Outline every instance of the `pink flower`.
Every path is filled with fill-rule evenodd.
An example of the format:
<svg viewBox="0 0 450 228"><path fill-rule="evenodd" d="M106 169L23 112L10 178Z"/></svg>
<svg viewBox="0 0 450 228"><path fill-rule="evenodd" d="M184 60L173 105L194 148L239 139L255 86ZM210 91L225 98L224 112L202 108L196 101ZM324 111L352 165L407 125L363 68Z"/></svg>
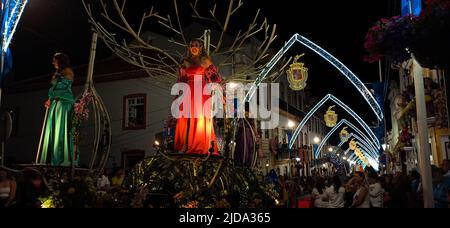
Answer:
<svg viewBox="0 0 450 228"><path fill-rule="evenodd" d="M386 24L390 21L388 19L384 18L382 18L381 21L383 24Z"/></svg>
<svg viewBox="0 0 450 228"><path fill-rule="evenodd" d="M78 114L82 113L84 108L84 106L80 103L75 103L74 108L75 113Z"/></svg>

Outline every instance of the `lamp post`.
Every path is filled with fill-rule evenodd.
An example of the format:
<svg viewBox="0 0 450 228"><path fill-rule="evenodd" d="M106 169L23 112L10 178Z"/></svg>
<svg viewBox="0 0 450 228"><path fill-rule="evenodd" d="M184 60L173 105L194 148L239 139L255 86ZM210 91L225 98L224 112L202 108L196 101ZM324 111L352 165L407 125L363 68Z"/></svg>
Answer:
<svg viewBox="0 0 450 228"><path fill-rule="evenodd" d="M299 148L295 147L291 149L288 147L286 148L288 155L289 161L289 165L290 169L293 167L292 164L293 162L296 168L298 164L298 162L296 158L298 158L298 153L295 153L295 149L296 150ZM293 133L294 127L295 129L296 124L294 121L290 120L288 120L286 132L287 132L287 141L288 143L291 139ZM291 174L292 176L293 171L294 170L290 170ZM294 157L296 161L294 163L293 161ZM298 173L298 169L297 167L297 171Z"/></svg>
<svg viewBox="0 0 450 228"><path fill-rule="evenodd" d="M315 153L314 152L316 148L314 146L318 147L319 143L321 142L321 138L320 138L317 136L316 135L313 139L313 143L311 153Z"/></svg>

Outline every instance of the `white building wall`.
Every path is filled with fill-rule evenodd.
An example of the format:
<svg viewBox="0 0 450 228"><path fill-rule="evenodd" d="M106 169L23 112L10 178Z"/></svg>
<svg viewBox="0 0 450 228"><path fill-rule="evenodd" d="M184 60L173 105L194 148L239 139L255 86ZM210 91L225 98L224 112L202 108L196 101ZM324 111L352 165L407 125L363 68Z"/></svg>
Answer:
<svg viewBox="0 0 450 228"><path fill-rule="evenodd" d="M163 131L163 122L169 113L172 100L169 88L160 88L149 78L140 78L136 79L125 80L96 84L95 87L102 98L109 113L112 123L112 146L110 160L110 165L121 165L121 155L123 151L132 150L144 150L147 157L155 152L152 147L154 140L155 134ZM34 162L39 140L45 109L43 105L47 97L47 90L40 90L31 92L6 95L3 101L6 108L12 106L19 107L20 111L19 115L18 134L7 142L5 148L7 157L13 157L22 162L29 163ZM123 102L124 96L141 93L146 95L146 128L142 130L123 130L122 126L123 114ZM93 121L94 117L90 106L91 112L90 120L83 124L84 128L80 146L81 158L81 164L88 165L93 145ZM78 86L73 88L74 95L76 96L80 94L83 88Z"/></svg>

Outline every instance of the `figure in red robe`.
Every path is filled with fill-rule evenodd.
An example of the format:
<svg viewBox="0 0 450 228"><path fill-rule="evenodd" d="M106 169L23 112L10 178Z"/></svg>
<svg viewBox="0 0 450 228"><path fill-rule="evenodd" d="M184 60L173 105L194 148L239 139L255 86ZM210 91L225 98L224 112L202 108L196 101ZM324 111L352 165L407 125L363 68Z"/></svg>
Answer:
<svg viewBox="0 0 450 228"><path fill-rule="evenodd" d="M187 154L207 154L211 152L214 155L218 155L218 148L214 131L213 118L211 114L212 104L207 104L211 99L211 95L204 95L203 90L206 84L211 83L221 83L221 77L218 72L217 68L213 65L211 60L204 49L203 44L201 40L192 40L189 45L188 56L184 61L179 73L179 82L187 83L191 92L182 98L185 104L186 99L190 99L190 111L188 117L182 115L181 117L177 119L174 142L175 146L175 151L179 152L183 152ZM195 91L196 83L202 87L197 86L201 91ZM184 108L180 106L180 112Z"/></svg>

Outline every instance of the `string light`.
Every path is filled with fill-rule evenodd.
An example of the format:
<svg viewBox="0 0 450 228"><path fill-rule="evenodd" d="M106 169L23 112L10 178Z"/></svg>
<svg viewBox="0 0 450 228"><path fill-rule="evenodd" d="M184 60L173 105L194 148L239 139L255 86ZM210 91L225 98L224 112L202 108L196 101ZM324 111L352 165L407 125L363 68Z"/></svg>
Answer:
<svg viewBox="0 0 450 228"><path fill-rule="evenodd" d="M3 22L2 27L3 31L2 32L3 37L2 40L2 50L4 54L7 50L14 34L19 21L24 10L28 2L28 0L10 0L12 1L7 1L8 4L2 6L3 15L7 16L5 17L7 18L2 18Z"/></svg>
<svg viewBox="0 0 450 228"><path fill-rule="evenodd" d="M345 119L342 119L336 126L331 129L329 133L327 133L327 134L319 145L315 152L314 153L315 158L318 158L319 155L321 150L325 144L335 131L338 129L345 123L351 127L353 130L353 128L357 130L354 130L360 132L357 128ZM376 148L369 146L369 142L368 144L364 139L363 141L361 137L360 139L359 136L354 136L357 134L353 134L353 136L362 142L366 142L366 144L368 148L372 148L375 152L376 150ZM364 138L365 139L367 139L368 138L363 136ZM376 154L375 157L377 157Z"/></svg>
<svg viewBox="0 0 450 228"><path fill-rule="evenodd" d="M383 112L381 108L365 85L361 82L357 76L352 72L342 63L332 55L322 48L316 44L304 37L298 34L295 34L288 40L280 51L275 55L258 76L253 85L247 94L246 93L245 101L249 102L254 95L261 82L263 81L273 68L280 60L291 47L294 43L298 42L310 49L327 61L342 73L353 85L360 93L365 99L372 109L380 122L384 119Z"/></svg>
<svg viewBox="0 0 450 228"><path fill-rule="evenodd" d="M368 125L351 109L344 103L331 94L328 94L311 109L303 119L297 128L292 137L289 143L289 148L292 149L294 144L295 144L296 140L304 126L318 109L323 106L326 102L330 100L333 101L343 109L359 123L372 140L378 149L382 147L379 141ZM333 128L335 132L336 129Z"/></svg>

